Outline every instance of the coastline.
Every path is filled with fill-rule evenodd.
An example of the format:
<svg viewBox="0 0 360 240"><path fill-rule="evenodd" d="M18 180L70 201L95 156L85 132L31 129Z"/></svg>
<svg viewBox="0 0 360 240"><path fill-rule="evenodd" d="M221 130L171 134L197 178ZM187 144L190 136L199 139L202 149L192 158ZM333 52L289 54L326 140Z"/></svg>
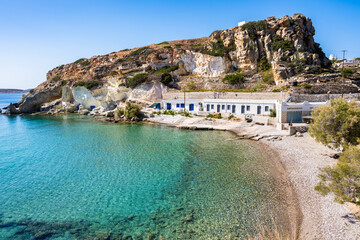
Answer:
<svg viewBox="0 0 360 240"><path fill-rule="evenodd" d="M271 126L261 126L244 122L232 121L218 119L204 120L204 118L196 117L189 118L181 116L162 116L147 119L146 123L177 127L181 129L200 130L218 130L229 131L235 134L240 139L260 140L256 142L262 146L267 154L271 157L271 161L274 165L275 174L285 196L286 205L290 223L286 223L291 228L284 226L291 236L298 236L299 239L337 239L347 240L360 239L360 220L356 218L345 204L340 204L333 201L333 196L330 194L324 197L315 191L314 188L318 181L319 168L330 166L336 163L336 160L331 158L330 155L336 152L317 142L306 133L301 137L288 136L286 131L280 131Z"/></svg>

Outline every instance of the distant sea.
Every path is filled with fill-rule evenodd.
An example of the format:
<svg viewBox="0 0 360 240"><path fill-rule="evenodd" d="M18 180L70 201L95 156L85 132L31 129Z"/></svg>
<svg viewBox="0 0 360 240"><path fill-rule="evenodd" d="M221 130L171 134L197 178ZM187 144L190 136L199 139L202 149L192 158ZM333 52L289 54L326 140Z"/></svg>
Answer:
<svg viewBox="0 0 360 240"><path fill-rule="evenodd" d="M11 103L15 103L21 100L22 95L26 93L0 93L0 106L1 110L2 108L7 106Z"/></svg>
<svg viewBox="0 0 360 240"><path fill-rule="evenodd" d="M126 124L118 125L99 122L90 117L73 114L54 116L0 116L0 239L106 239L199 239L243 239L249 234L256 232L258 226L272 225L272 220L284 214L284 208L278 201L280 193L275 184L275 180L270 171L271 165L260 146L252 142L236 140L229 132L180 130L175 128L137 124ZM0 94L0 107L19 100L22 94Z"/></svg>

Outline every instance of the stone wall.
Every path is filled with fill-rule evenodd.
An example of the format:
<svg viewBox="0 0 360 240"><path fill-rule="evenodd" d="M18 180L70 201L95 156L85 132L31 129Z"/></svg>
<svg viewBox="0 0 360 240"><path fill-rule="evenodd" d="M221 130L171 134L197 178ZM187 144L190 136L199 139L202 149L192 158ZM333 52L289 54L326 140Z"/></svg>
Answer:
<svg viewBox="0 0 360 240"><path fill-rule="evenodd" d="M289 96L289 94L284 92L283 93L279 92L256 92L252 93L232 92L186 92L186 99L249 99L268 100L266 99L285 101ZM168 92L163 94L163 100L179 99L183 99L184 97L184 93L182 92Z"/></svg>
<svg viewBox="0 0 360 240"><path fill-rule="evenodd" d="M329 100L341 98L341 94L295 94L293 95L292 96L290 102L294 102L298 103L306 101L311 102L325 102ZM353 100L360 101L360 93L353 93L351 94L343 94L343 98L347 100Z"/></svg>

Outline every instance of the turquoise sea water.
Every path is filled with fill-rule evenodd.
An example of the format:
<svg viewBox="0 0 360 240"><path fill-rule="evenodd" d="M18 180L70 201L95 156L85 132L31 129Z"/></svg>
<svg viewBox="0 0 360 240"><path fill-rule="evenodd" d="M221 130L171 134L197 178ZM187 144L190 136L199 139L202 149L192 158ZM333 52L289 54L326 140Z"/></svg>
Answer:
<svg viewBox="0 0 360 240"><path fill-rule="evenodd" d="M257 226L268 223L282 211L278 202L279 194L274 183L274 179L268 170L269 166L259 146L251 142L235 140L231 133L210 131L189 131L166 127L143 125L117 125L98 122L88 117L73 115L49 116L0 116L0 239L159 239L161 235L165 239L241 239L249 233L256 231Z"/></svg>

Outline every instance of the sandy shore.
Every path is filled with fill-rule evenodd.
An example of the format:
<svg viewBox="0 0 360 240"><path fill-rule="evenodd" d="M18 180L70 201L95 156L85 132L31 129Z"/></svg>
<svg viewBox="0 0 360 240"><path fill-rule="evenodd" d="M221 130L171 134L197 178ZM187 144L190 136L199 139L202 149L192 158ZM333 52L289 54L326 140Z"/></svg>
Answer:
<svg viewBox="0 0 360 240"><path fill-rule="evenodd" d="M197 129L203 129L226 130L236 133L239 138L246 138L258 140L261 139L259 143L264 145L264 149L276 162L276 166L280 170L276 173L283 175L278 177L284 181L281 187L286 189L287 198L289 202L289 216L294 218L292 224L296 224L299 231L300 239L306 239L347 240L360 239L360 221L354 217L347 206L335 203L331 195L324 197L313 190L318 181L319 168L335 164L337 161L328 156L336 152L316 142L306 133L303 137L287 136L288 131L280 131L271 126L264 126L243 122L220 119L205 120L203 117L193 117L189 118L177 115L173 116L157 116L153 118L149 118L147 122L156 124L160 124L182 128ZM296 212L298 208L301 212Z"/></svg>

